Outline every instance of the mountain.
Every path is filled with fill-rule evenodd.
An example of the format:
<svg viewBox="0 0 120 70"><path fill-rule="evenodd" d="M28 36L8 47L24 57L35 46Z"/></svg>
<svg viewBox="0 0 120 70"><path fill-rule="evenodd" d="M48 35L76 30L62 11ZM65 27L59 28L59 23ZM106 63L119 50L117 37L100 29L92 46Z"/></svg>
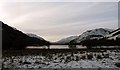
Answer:
<svg viewBox="0 0 120 70"><path fill-rule="evenodd" d="M103 38L103 37L108 35L114 31L115 30L104 28L96 28L98 29L87 30L87 31L82 33L81 35L77 36L72 36L65 38L62 39L58 41L53 43L54 44L81 44L82 41L95 39L99 39Z"/></svg>
<svg viewBox="0 0 120 70"><path fill-rule="evenodd" d="M25 34L31 37L37 38L41 40L44 40L42 37L38 36L35 34L29 33L27 33Z"/></svg>
<svg viewBox="0 0 120 70"><path fill-rule="evenodd" d="M67 44L71 41L77 38L79 36L69 36L71 37L64 38L54 43L55 44Z"/></svg>
<svg viewBox="0 0 120 70"><path fill-rule="evenodd" d="M117 29L111 32L107 35L104 35L104 36L97 39L88 39L81 41L81 45L92 46L120 46L120 42L119 44L120 40L120 28Z"/></svg>
<svg viewBox="0 0 120 70"><path fill-rule="evenodd" d="M0 24L2 24L2 28L1 26L2 30L1 28L2 32L2 47L3 51L5 49L19 49L17 50L21 49L25 49L27 45L28 46L32 46L41 45L46 45L51 44L47 41L43 40L33 37L31 37L20 31L13 27L9 26L8 25L3 23L3 22L0 21Z"/></svg>
<svg viewBox="0 0 120 70"><path fill-rule="evenodd" d="M97 28L99 29L88 30L80 35L79 36L79 37L71 41L71 44L73 42L79 44L81 44L79 43L85 40L96 39L98 39L104 37L104 36L109 34L114 30L110 29L102 28Z"/></svg>

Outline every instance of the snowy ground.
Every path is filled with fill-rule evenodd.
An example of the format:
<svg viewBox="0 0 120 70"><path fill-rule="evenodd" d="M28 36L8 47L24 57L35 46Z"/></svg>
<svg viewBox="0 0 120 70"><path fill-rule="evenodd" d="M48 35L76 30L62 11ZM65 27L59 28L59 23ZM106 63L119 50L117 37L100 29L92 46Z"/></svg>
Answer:
<svg viewBox="0 0 120 70"><path fill-rule="evenodd" d="M71 52L65 53L58 53L43 55L44 54L38 55L34 55L20 56L16 56L4 57L2 58L3 62L2 61L3 65L2 64L3 68L117 68L119 67L120 59L120 51L108 51L106 52L85 52L69 53Z"/></svg>

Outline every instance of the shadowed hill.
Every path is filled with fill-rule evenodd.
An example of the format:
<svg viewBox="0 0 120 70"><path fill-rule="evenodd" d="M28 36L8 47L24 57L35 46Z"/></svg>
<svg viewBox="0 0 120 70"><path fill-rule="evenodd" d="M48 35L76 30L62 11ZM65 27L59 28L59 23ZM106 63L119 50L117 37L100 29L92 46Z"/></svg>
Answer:
<svg viewBox="0 0 120 70"><path fill-rule="evenodd" d="M2 47L3 51L5 49L25 49L26 46L36 46L47 45L51 44L49 42L44 40L43 38L43 40L33 37L31 37L16 29L11 27L6 24L4 24L4 23L0 21L0 24L2 24L2 30L1 28L2 32Z"/></svg>

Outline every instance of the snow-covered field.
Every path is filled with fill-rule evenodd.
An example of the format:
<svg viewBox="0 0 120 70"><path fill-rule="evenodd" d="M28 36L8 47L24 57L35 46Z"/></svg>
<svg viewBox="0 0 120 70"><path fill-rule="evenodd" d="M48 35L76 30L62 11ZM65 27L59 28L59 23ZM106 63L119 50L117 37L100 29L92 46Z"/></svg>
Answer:
<svg viewBox="0 0 120 70"><path fill-rule="evenodd" d="M105 52L79 52L75 53L74 51L74 53L70 52L66 53L49 53L46 55L40 54L42 55L32 55L20 56L16 56L4 57L2 58L3 62L2 61L3 65L2 64L3 68L119 68L120 64L119 66L120 62L120 51L107 51Z"/></svg>

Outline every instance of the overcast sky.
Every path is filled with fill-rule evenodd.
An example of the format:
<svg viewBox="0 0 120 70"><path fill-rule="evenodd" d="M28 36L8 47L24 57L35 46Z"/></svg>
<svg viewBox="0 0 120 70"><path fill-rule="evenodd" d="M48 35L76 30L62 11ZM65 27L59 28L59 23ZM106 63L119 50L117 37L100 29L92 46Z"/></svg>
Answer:
<svg viewBox="0 0 120 70"><path fill-rule="evenodd" d="M49 41L56 41L69 36L75 35L79 35L87 30L91 29L100 28L104 28L117 29L118 27L118 3L116 2L12 2L7 2L3 4L0 4L0 20L7 24L20 30L26 33L33 33L44 38Z"/></svg>

